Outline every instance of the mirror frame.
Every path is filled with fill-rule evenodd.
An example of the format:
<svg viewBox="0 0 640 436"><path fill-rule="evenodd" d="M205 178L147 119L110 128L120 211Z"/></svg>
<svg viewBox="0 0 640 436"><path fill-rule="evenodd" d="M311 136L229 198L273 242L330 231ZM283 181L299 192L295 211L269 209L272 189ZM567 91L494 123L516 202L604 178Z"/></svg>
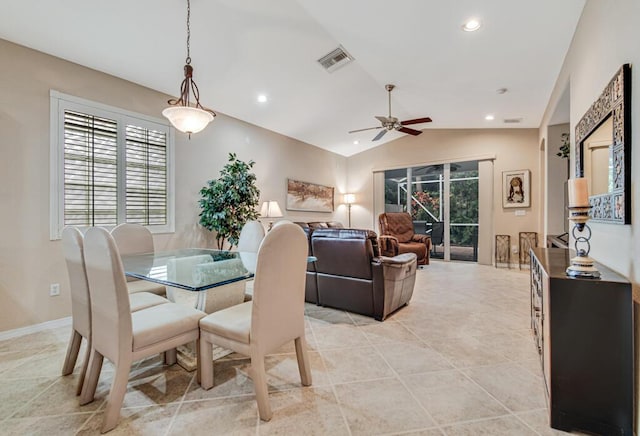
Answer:
<svg viewBox="0 0 640 436"><path fill-rule="evenodd" d="M624 64L616 73L597 100L591 106L577 124L575 128L575 146L576 166L575 171L576 177L584 177L584 142L609 116L613 117L612 141L613 171L613 189L608 193L590 196L589 201L591 208L589 214L592 221L620 224L631 224L631 71L630 64Z"/></svg>

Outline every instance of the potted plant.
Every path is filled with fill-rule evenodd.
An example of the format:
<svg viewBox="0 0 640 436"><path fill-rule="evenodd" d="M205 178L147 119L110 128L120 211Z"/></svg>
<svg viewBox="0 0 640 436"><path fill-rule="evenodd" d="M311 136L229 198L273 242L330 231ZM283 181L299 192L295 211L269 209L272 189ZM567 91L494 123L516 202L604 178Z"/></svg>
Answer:
<svg viewBox="0 0 640 436"><path fill-rule="evenodd" d="M241 229L247 221L256 219L259 215L257 211L260 192L256 185L256 175L250 171L255 163L254 161L244 162L238 159L235 153L229 153L229 161L220 172L220 177L215 180L209 180L206 186L200 190L201 199L199 200L200 212L200 224L208 230L216 232L216 241L218 249L223 249L226 240L232 247L237 245Z"/></svg>
<svg viewBox="0 0 640 436"><path fill-rule="evenodd" d="M563 133L561 136L561 144L559 150L560 151L555 154L558 156L562 158L566 158L568 159L570 155L570 134L568 133Z"/></svg>

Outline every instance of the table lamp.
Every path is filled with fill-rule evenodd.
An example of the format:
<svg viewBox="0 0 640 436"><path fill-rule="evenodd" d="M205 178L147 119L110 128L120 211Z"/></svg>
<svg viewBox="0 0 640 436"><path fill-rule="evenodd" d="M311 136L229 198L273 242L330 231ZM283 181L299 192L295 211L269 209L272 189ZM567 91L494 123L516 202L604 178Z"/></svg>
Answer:
<svg viewBox="0 0 640 436"><path fill-rule="evenodd" d="M275 218L284 217L277 201L265 201L262 205L260 215L261 217L270 218ZM272 219L269 223L268 230L271 230L273 223Z"/></svg>
<svg viewBox="0 0 640 436"><path fill-rule="evenodd" d="M344 194L344 203L348 205L348 227L351 228L351 206L355 201L355 195L350 193L346 193L348 194Z"/></svg>
<svg viewBox="0 0 640 436"><path fill-rule="evenodd" d="M594 266L594 260L588 256L590 249L591 228L585 223L589 220L589 210L590 208L588 192L587 179L583 178L569 179L568 184L569 215L568 219L574 223L572 231L572 235L575 241L576 256L571 259L571 264L566 270L566 274L571 277L590 278L600 278L600 273Z"/></svg>

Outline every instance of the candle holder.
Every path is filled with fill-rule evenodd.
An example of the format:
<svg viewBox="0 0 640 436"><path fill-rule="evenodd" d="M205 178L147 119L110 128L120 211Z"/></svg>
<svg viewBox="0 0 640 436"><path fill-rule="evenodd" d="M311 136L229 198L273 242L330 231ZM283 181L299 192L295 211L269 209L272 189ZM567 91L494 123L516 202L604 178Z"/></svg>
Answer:
<svg viewBox="0 0 640 436"><path fill-rule="evenodd" d="M569 220L574 222L574 226L572 230L572 234L575 241L576 256L571 259L571 264L566 270L566 274L571 277L582 278L589 278L596 279L600 278L600 273L594 266L594 260L588 256L590 251L590 245L589 241L591 237L591 228L586 224L589 219L589 210L592 206L569 206Z"/></svg>

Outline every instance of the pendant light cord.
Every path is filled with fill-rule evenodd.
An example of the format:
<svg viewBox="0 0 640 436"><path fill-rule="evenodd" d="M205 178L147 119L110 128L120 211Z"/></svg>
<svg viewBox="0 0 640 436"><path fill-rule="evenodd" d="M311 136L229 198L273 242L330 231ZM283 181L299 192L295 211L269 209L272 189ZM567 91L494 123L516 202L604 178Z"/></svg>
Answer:
<svg viewBox="0 0 640 436"><path fill-rule="evenodd" d="M191 62L190 53L190 0L187 0L187 22L186 20L187 28L187 54L186 63L188 66Z"/></svg>

